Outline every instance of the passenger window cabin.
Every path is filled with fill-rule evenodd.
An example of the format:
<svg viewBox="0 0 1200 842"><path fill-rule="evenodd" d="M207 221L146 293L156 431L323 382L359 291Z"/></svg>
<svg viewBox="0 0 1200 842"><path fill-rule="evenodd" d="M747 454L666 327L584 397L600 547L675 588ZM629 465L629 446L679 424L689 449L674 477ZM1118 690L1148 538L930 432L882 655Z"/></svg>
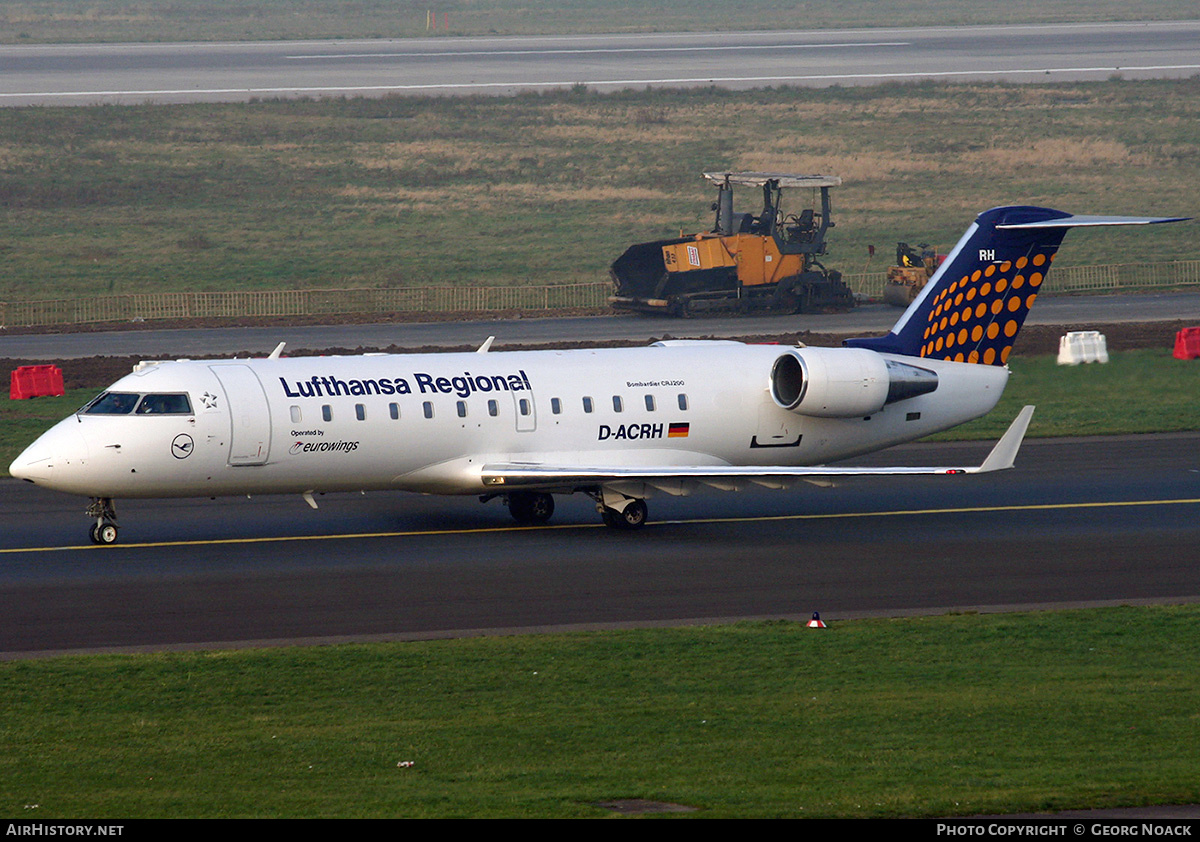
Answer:
<svg viewBox="0 0 1200 842"><path fill-rule="evenodd" d="M91 414L158 414L191 412L190 400L186 394L158 395L141 395L129 393L104 393L80 411ZM525 417L532 416L533 410L531 398L517 398L517 413ZM658 400L654 394L645 394L642 398L646 412L658 412ZM389 418L396 421L402 418L401 405L396 402L388 402L387 410ZM595 413L595 399L590 396L581 396L582 413L589 414ZM563 400L557 396L549 399L550 412L556 416L564 412ZM486 402L487 415L497 418L500 414L499 401L490 397ZM463 418L469 417L469 401L460 400L456 402L456 417ZM303 421L302 406L292 405L289 409L290 421L297 424ZM677 393L676 404L679 410L687 411L691 408L687 393ZM620 395L612 395L613 412L621 413L625 412L625 398ZM423 418L432 419L436 416L433 402L425 400L422 404ZM354 404L355 418L365 422L367 414L366 404ZM325 403L321 408L321 417L326 422L333 421L333 406Z"/></svg>

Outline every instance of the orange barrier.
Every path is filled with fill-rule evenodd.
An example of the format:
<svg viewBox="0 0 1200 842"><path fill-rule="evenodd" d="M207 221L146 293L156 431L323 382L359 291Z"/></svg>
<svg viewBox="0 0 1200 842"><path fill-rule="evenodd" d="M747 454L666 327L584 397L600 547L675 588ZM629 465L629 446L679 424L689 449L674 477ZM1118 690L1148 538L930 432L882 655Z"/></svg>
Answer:
<svg viewBox="0 0 1200 842"><path fill-rule="evenodd" d="M17 400L43 396L61 396L65 394L61 369L54 365L39 365L35 366L22 366L11 372L10 399Z"/></svg>
<svg viewBox="0 0 1200 842"><path fill-rule="evenodd" d="M1178 359L1194 359L1200 357L1200 327L1189 327L1179 331L1176 336L1173 356Z"/></svg>

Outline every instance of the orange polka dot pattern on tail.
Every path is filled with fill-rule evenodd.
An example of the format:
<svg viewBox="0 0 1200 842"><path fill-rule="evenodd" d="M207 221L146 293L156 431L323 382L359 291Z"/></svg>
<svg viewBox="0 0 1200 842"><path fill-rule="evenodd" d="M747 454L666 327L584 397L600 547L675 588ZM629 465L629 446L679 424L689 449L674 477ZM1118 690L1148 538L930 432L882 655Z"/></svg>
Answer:
<svg viewBox="0 0 1200 842"><path fill-rule="evenodd" d="M1038 293L1055 254L1039 252L1030 257L1023 256L998 263L990 263L952 281L933 297L925 321L919 356L960 362L981 363L990 365L1006 363L1016 337Z"/></svg>

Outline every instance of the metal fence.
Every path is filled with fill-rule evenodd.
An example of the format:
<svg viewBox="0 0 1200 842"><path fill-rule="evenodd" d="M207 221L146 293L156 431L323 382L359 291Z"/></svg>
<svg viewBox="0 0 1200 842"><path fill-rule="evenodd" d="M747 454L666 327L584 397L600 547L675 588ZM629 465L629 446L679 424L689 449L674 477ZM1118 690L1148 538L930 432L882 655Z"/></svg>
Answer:
<svg viewBox="0 0 1200 842"><path fill-rule="evenodd" d="M1157 263L1115 264L1057 267L1047 274L1046 280L1041 289L1041 294L1162 288L1200 284L1200 259ZM843 275L843 280L857 294L874 299L881 297L886 280L886 272Z"/></svg>
<svg viewBox="0 0 1200 842"><path fill-rule="evenodd" d="M25 326L175 319L298 316L416 312L453 313L534 310L546 311L606 307L613 286L607 280L592 283L513 287L441 287L158 293L134 294L0 303L0 326ZM1052 293L1169 287L1200 284L1200 259L1162 263L1059 267L1049 274L1041 292ZM846 274L843 279L854 292L871 299L882 296L886 273Z"/></svg>
<svg viewBox="0 0 1200 842"><path fill-rule="evenodd" d="M131 294L96 297L0 303L0 324L15 326L92 323L96 322L235 317L303 316L360 313L434 312L441 313L560 309L606 307L612 284L605 282L527 287L428 287Z"/></svg>

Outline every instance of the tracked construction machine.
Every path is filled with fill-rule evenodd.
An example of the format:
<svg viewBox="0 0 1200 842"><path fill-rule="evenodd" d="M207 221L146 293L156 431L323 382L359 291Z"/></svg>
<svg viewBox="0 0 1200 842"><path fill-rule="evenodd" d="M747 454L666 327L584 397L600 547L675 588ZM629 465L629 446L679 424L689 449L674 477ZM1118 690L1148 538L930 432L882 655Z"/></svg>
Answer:
<svg viewBox="0 0 1200 842"><path fill-rule="evenodd" d="M715 225L711 231L630 246L609 268L616 291L610 299L613 308L686 317L705 311L790 313L852 308L855 299L837 271L826 270L816 258L826 253L825 234L831 226L829 188L842 184L840 177L756 172L709 172L703 176L718 187ZM762 208L758 214L734 212L734 187L761 188Z"/></svg>

